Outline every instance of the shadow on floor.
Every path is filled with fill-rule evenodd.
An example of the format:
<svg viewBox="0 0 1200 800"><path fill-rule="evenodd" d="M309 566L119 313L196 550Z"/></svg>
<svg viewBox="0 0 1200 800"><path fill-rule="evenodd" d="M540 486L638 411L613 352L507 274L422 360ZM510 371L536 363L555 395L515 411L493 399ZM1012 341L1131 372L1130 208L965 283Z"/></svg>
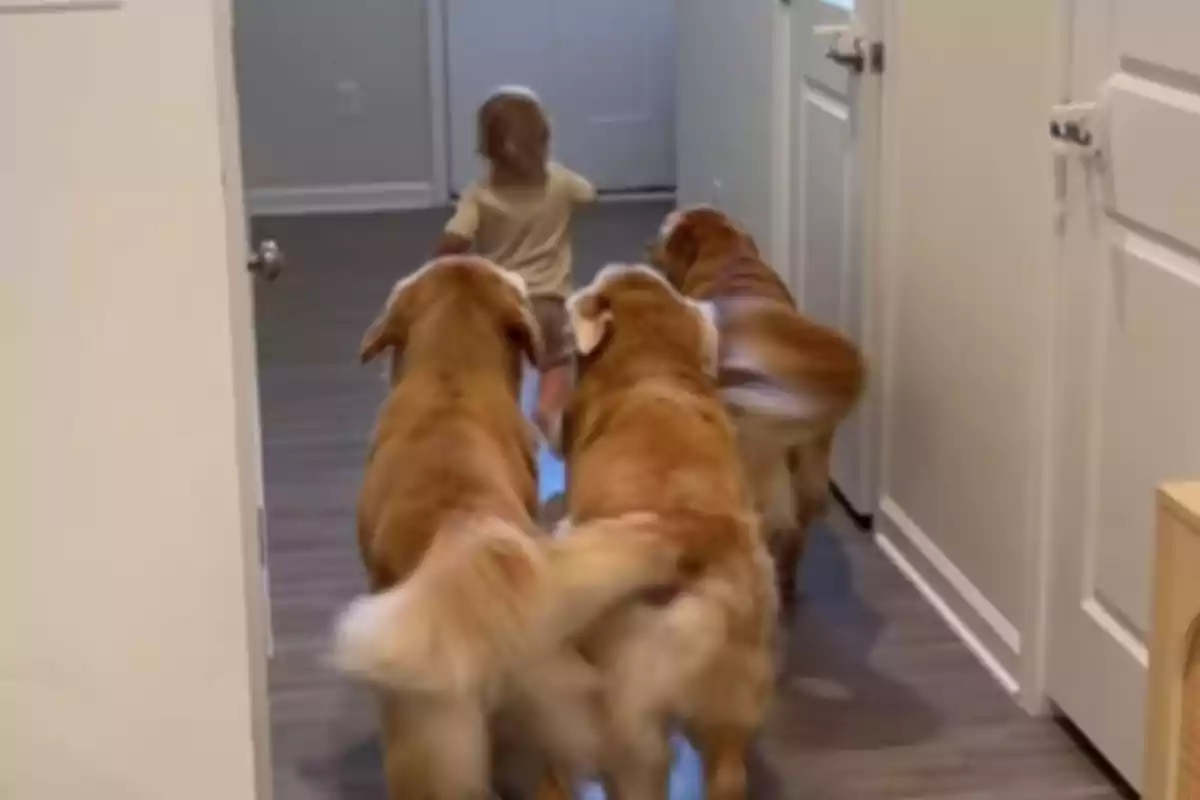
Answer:
<svg viewBox="0 0 1200 800"><path fill-rule="evenodd" d="M803 569L804 597L788 624L789 632L786 638L772 733L790 744L811 751L869 750L917 743L935 735L940 723L937 713L905 684L872 666L871 653L888 620L855 594L853 569L843 541L827 528L819 528L811 538Z"/></svg>

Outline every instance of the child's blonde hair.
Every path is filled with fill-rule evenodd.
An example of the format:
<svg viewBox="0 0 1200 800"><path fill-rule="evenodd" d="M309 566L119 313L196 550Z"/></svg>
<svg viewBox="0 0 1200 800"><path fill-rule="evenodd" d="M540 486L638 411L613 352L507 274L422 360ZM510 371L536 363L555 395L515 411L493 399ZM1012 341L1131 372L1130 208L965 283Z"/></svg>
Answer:
<svg viewBox="0 0 1200 800"><path fill-rule="evenodd" d="M479 108L477 152L490 163L492 182L498 185L517 186L542 186L547 182L550 135L549 122L536 95L523 87L501 87Z"/></svg>

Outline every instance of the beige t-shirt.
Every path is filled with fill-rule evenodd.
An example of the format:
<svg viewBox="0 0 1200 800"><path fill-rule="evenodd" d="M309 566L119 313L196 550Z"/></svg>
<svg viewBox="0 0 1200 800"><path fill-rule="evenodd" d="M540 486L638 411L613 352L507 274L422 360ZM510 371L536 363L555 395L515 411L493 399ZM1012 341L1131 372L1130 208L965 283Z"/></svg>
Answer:
<svg viewBox="0 0 1200 800"><path fill-rule="evenodd" d="M556 163L550 163L546 186L537 188L494 187L485 180L475 182L462 193L453 218L447 223L446 232L472 240L477 253L524 277L531 295L567 296L571 291L571 250L569 238L569 225L575 205L594 201L596 189L583 177Z"/></svg>

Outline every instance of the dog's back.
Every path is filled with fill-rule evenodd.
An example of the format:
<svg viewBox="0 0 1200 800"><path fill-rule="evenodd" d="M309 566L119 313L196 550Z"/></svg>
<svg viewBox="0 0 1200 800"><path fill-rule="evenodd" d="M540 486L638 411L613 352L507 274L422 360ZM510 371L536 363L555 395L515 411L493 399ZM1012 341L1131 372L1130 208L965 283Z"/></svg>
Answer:
<svg viewBox="0 0 1200 800"><path fill-rule="evenodd" d="M721 797L720 789L744 778L743 747L760 722L772 684L771 644L776 603L771 568L740 470L734 430L717 392L715 328L705 308L686 302L658 276L644 267L611 267L602 272L593 286L572 298L569 308L581 351L578 386L563 427L568 467L568 512L574 524L634 511L651 511L658 520L657 534L682 546L691 574L673 595L618 607L589 631L583 647L607 675L612 791L618 796L655 796L669 754L663 732L673 723L682 724L702 749L720 737L728 753L705 752L706 765L716 765L708 796Z"/></svg>
<svg viewBox="0 0 1200 800"><path fill-rule="evenodd" d="M797 568L808 528L826 509L834 434L863 393L866 371L862 354L853 342L834 329L820 324L801 314L778 274L763 260L752 238L728 216L711 207L694 207L673 212L667 218L654 245L652 257L659 268L686 296L708 298L718 307L722 340L720 379L722 397L736 419L743 464L775 551L780 589L785 605L795 601Z"/></svg>
<svg viewBox="0 0 1200 800"><path fill-rule="evenodd" d="M706 206L677 210L668 216L653 247L653 260L669 281L688 297L707 300L717 305L722 339L721 382L724 397L733 409L778 422L772 432L776 438L806 440L822 434L842 420L860 397L865 379L865 366L859 349L839 332L800 313L790 292L776 271L765 262L752 238L724 213Z"/></svg>
<svg viewBox="0 0 1200 800"><path fill-rule="evenodd" d="M532 520L537 501L534 438L518 406L501 381L469 374L458 376L440 369L410 374L391 393L382 410L361 488L358 515L360 543L374 590L386 588L408 577L440 531L444 531L451 517L470 512L495 516L523 525Z"/></svg>

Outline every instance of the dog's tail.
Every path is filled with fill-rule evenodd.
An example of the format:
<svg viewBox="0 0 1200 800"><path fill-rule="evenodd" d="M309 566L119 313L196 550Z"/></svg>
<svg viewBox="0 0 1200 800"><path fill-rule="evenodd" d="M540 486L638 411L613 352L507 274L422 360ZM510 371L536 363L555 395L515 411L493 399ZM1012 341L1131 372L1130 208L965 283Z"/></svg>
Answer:
<svg viewBox="0 0 1200 800"><path fill-rule="evenodd" d="M523 661L558 645L624 599L655 586L672 583L681 572L682 550L671 538L656 534L654 515L640 514L595 521L574 529L570 536L559 538L536 537L521 526L493 517L473 516L444 531L413 574L403 583L385 592L356 598L337 621L333 661L345 672L378 685L408 693L456 694L480 690L491 680L519 669Z"/></svg>
<svg viewBox="0 0 1200 800"><path fill-rule="evenodd" d="M860 351L853 343L836 331L807 319L792 308L782 303L735 300L722 302L719 309L721 334L720 381L723 398L738 411L758 417L777 420L782 423L819 424L837 423L849 413L862 393L865 382L865 365Z"/></svg>
<svg viewBox="0 0 1200 800"><path fill-rule="evenodd" d="M756 515L707 514L685 511L672 514L666 527L708 552L696 554L703 566L666 605L635 609L628 619L619 655L610 666L616 693L612 715L617 724L636 726L622 733L631 741L653 743L653 730L641 728L648 720L657 725L660 716L637 713L638 708L666 709L685 717L693 713L697 701L711 709L717 704L735 715L748 715L748 726L754 728L770 694L773 677L771 655L775 638L777 603L773 565L761 538ZM737 677L722 687L722 697L698 696L699 686L711 687L714 668Z"/></svg>

